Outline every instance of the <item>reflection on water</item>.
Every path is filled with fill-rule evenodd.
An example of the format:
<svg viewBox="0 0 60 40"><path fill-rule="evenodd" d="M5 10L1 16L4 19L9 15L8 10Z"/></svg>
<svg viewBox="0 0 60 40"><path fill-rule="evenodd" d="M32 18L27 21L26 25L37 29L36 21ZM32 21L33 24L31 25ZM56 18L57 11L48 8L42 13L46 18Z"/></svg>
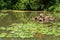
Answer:
<svg viewBox="0 0 60 40"><path fill-rule="evenodd" d="M20 12L16 13L10 12L6 12L8 13L3 13L4 15L0 17L0 26L5 26L9 25L13 23L20 23L23 22L21 23L28 22L30 19L31 18L39 14L39 12ZM0 14L2 14L1 12ZM6 16L4 16L5 14ZM6 14L7 14L8 15L6 15Z"/></svg>

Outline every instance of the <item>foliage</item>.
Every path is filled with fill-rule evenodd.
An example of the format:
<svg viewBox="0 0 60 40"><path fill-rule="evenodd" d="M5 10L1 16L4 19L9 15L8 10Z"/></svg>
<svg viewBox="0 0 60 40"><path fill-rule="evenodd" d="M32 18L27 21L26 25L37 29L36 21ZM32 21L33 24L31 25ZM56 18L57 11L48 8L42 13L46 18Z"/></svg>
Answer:
<svg viewBox="0 0 60 40"><path fill-rule="evenodd" d="M5 0L0 0L0 11L2 9L6 9L5 4L7 4L3 1Z"/></svg>
<svg viewBox="0 0 60 40"><path fill-rule="evenodd" d="M17 10L45 10L45 9L49 11L55 10L54 11L58 8L59 10L58 4L60 4L60 1L58 0L1 0L0 3L0 7L1 11L3 9L10 9L14 10L12 9ZM59 11L58 9L57 11Z"/></svg>
<svg viewBox="0 0 60 40"><path fill-rule="evenodd" d="M55 0L55 3L46 10L53 11L59 11L60 7L60 1L59 0Z"/></svg>
<svg viewBox="0 0 60 40"><path fill-rule="evenodd" d="M32 0L34 1L30 0L25 0L21 1L23 0L18 0L19 2L18 1L14 7L19 10L33 10L33 9L37 10L39 8L39 4L38 1L40 0Z"/></svg>
<svg viewBox="0 0 60 40"><path fill-rule="evenodd" d="M54 10L55 11L60 11L60 4L56 6Z"/></svg>

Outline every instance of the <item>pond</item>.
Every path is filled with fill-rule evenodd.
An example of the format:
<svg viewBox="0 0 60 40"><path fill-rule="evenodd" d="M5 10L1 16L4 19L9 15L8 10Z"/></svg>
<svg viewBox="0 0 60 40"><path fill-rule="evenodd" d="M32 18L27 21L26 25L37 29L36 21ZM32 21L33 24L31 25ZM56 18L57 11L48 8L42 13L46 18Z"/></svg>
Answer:
<svg viewBox="0 0 60 40"><path fill-rule="evenodd" d="M31 18L36 18L34 17L39 16L40 12L0 12L0 40L18 40L16 39L21 40L60 40L60 13L52 12L47 12L44 14L51 16L51 15L56 18L56 19L57 20L52 23L47 23L43 24L35 21ZM44 38L42 37L39 38L34 36L33 34L37 33L35 32L45 35Z"/></svg>

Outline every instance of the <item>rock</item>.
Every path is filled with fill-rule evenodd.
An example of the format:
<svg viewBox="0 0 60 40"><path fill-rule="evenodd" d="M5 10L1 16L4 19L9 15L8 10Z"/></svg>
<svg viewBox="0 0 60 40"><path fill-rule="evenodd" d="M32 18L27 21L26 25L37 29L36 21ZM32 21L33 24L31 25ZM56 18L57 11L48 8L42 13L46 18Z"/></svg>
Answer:
<svg viewBox="0 0 60 40"><path fill-rule="evenodd" d="M44 13L40 13L40 15L34 18L35 21L41 23L53 22L55 19L53 16L46 16Z"/></svg>
<svg viewBox="0 0 60 40"><path fill-rule="evenodd" d="M55 20L55 18L51 16L45 16L44 18L44 22L50 22Z"/></svg>
<svg viewBox="0 0 60 40"><path fill-rule="evenodd" d="M43 18L45 17L45 14L44 13L40 13L40 15L39 16Z"/></svg>

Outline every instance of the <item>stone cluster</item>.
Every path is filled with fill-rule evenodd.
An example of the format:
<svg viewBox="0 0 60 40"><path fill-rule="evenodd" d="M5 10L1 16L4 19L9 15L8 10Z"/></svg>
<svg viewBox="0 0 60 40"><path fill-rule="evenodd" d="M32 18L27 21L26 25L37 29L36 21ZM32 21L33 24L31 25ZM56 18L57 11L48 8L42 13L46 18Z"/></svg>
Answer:
<svg viewBox="0 0 60 40"><path fill-rule="evenodd" d="M46 13L40 13L40 15L35 17L34 19L33 17L33 20L40 23L44 23L51 22L55 21L55 18L52 16L48 16L44 14Z"/></svg>

